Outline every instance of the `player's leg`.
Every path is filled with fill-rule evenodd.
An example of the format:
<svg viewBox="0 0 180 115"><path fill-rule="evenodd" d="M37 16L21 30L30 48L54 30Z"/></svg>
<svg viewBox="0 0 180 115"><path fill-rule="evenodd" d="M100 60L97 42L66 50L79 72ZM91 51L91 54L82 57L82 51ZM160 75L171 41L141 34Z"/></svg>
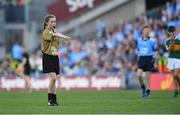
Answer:
<svg viewBox="0 0 180 115"><path fill-rule="evenodd" d="M169 71L173 78L174 86L175 90L173 91L176 92L177 83L175 77L174 76L174 72L175 62L173 58L168 58L168 62L167 67L169 70ZM175 93L174 92L174 94L175 94Z"/></svg>
<svg viewBox="0 0 180 115"><path fill-rule="evenodd" d="M180 93L180 59L174 59L176 60L175 67L175 76L176 76L179 89L179 95Z"/></svg>
<svg viewBox="0 0 180 115"><path fill-rule="evenodd" d="M56 87L57 75L54 76L54 81L52 89L53 95L53 101L54 105L58 106L57 99L56 91Z"/></svg>
<svg viewBox="0 0 180 115"><path fill-rule="evenodd" d="M176 68L175 70L174 68L174 73L173 77L175 80L173 81L176 81L176 87L174 96L176 97L178 95L178 91L180 94L180 80L179 76L180 72L180 68Z"/></svg>
<svg viewBox="0 0 180 115"><path fill-rule="evenodd" d="M155 61L153 57L148 57L146 61L148 62L144 65L146 65L145 71L146 69L146 77L147 75L146 79L147 77L146 82L147 86L146 91L146 95L144 96L148 97L149 96L151 92L150 87L151 84L150 81L151 83L150 79L150 75L152 72L156 72L155 71L154 65Z"/></svg>
<svg viewBox="0 0 180 115"><path fill-rule="evenodd" d="M54 64L55 70L54 68L55 72L54 77L55 79L53 85L53 91L52 89L53 95L53 102L55 106L58 106L57 100L56 89L56 80L57 82L56 78L57 80L57 76L59 73L60 68L59 65L59 59L60 58L56 57L54 59Z"/></svg>
<svg viewBox="0 0 180 115"><path fill-rule="evenodd" d="M27 75L23 78L25 79L25 92L30 92L31 90L31 79L29 75Z"/></svg>
<svg viewBox="0 0 180 115"><path fill-rule="evenodd" d="M151 92L150 87L150 72L146 72L147 79L146 80L146 85L147 83L146 88L147 86L146 91L146 95L144 96L148 97L149 96Z"/></svg>
<svg viewBox="0 0 180 115"><path fill-rule="evenodd" d="M150 72L148 72L150 71L146 72L146 77L147 77L146 81L147 82L146 85L147 83L146 87L148 88L145 89L150 89L150 79L149 75L150 77Z"/></svg>
<svg viewBox="0 0 180 115"><path fill-rule="evenodd" d="M137 77L141 87L142 92L141 95L143 98L145 95L145 88L146 90L145 85L143 79L143 70L142 69L138 69L137 72Z"/></svg>
<svg viewBox="0 0 180 115"><path fill-rule="evenodd" d="M168 68L169 68L171 73L173 77L174 87L175 88L174 93L174 97L177 97L178 96L179 84L179 77L178 76L180 73L179 68L180 70L180 60L178 59L174 59L176 58L172 59L168 59Z"/></svg>
<svg viewBox="0 0 180 115"><path fill-rule="evenodd" d="M175 72L175 70L171 70L172 76L173 76L174 88L174 97L177 97L178 95L178 82Z"/></svg>
<svg viewBox="0 0 180 115"><path fill-rule="evenodd" d="M54 99L55 101L54 96L55 87L56 77L56 73L55 72L51 72L50 74L49 72L49 80L48 93L48 105L53 106L54 106Z"/></svg>
<svg viewBox="0 0 180 115"><path fill-rule="evenodd" d="M31 83L30 72L30 70L31 72L30 67L26 67L25 65L24 69L24 73L25 77L24 76L25 82L25 92L30 92L31 90Z"/></svg>

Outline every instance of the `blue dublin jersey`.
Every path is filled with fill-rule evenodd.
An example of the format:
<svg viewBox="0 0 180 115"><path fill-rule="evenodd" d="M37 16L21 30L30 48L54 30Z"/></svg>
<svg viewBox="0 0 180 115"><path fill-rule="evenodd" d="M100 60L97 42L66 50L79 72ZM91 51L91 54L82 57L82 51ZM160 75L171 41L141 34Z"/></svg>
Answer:
<svg viewBox="0 0 180 115"><path fill-rule="evenodd" d="M138 37L140 38L136 39L137 44L138 56L152 56L157 49L157 45L155 40L153 38L149 37L148 38L147 40L144 40L143 37Z"/></svg>

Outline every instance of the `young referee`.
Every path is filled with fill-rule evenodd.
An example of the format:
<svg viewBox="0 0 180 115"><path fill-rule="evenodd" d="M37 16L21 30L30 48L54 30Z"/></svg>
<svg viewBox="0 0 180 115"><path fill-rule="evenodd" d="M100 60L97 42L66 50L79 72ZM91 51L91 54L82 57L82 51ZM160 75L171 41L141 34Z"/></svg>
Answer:
<svg viewBox="0 0 180 115"><path fill-rule="evenodd" d="M55 84L56 82L56 78L59 73L59 61L57 53L59 46L59 38L63 38L68 42L69 42L71 38L67 36L63 35L62 34L57 32L54 30L56 25L56 17L53 15L48 15L45 17L44 24L44 29L42 35L42 53L43 53L42 57L43 69L43 73L47 73L48 74L50 79L49 83L48 92L48 105L51 106L58 106L56 94L56 88Z"/></svg>
<svg viewBox="0 0 180 115"><path fill-rule="evenodd" d="M141 95L143 97L147 97L149 96L151 91L150 90L149 88L150 84L149 77L149 73L155 71L154 66L154 61L153 56L155 52L157 49L157 45L155 40L149 36L150 31L150 27L149 25L145 25L142 30L142 36L137 39L136 40L137 44L138 56L138 63L137 76L142 90ZM147 88L145 85L143 79L143 72L146 72L147 76Z"/></svg>
<svg viewBox="0 0 180 115"><path fill-rule="evenodd" d="M178 76L179 76L180 72L180 38L176 37L175 34L175 27L173 26L169 26L168 29L167 28L169 38L166 40L165 45L167 50L169 51L168 64L167 66L170 71L171 71L173 78L175 89L174 93L174 97L177 97L178 95L178 91L180 94L180 80Z"/></svg>

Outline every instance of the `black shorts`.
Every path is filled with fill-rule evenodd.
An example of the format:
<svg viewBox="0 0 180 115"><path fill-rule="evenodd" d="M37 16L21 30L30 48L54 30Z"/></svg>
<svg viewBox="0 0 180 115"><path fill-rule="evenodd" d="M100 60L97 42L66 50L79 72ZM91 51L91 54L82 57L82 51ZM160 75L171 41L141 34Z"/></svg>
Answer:
<svg viewBox="0 0 180 115"><path fill-rule="evenodd" d="M54 72L57 74L59 74L59 60L58 56L54 56L45 54L43 53L42 59L43 69L43 73L47 73Z"/></svg>
<svg viewBox="0 0 180 115"><path fill-rule="evenodd" d="M151 56L140 56L138 62L138 68L144 70L142 71L146 71L155 72L154 63L154 58Z"/></svg>

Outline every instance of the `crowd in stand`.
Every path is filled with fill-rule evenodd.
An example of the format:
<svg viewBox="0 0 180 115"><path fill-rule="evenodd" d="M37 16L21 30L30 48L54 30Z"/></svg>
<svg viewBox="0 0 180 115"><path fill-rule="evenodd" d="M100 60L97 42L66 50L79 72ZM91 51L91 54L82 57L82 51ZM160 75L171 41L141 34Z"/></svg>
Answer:
<svg viewBox="0 0 180 115"><path fill-rule="evenodd" d="M96 27L97 33L97 37L89 40L83 43L77 39L73 40L69 46L62 44L59 49L59 56L61 72L61 75L74 75L78 76L85 75L103 74L114 75L120 74L124 75L128 77L135 76L137 59L136 38L140 37L142 28L145 24L149 24L151 27L151 31L150 36L154 38L157 42L158 46L158 52L155 57L157 61L156 64L156 68L161 72L167 72L166 68L160 68L166 66L167 51L165 50L164 43L168 36L167 35L166 30L167 26L172 25L177 26L177 35L180 34L180 1L178 0L173 3L168 3L164 6L160 8L156 9L156 11L152 13L146 13L131 20L123 22L124 23L114 26L109 26L104 22L100 20L97 23ZM6 59L1 62L0 71L1 75L17 74L19 71L17 72L18 62L14 61L14 57L11 52ZM30 55L30 63L32 70L32 75L37 76L42 73L41 51L39 50Z"/></svg>

